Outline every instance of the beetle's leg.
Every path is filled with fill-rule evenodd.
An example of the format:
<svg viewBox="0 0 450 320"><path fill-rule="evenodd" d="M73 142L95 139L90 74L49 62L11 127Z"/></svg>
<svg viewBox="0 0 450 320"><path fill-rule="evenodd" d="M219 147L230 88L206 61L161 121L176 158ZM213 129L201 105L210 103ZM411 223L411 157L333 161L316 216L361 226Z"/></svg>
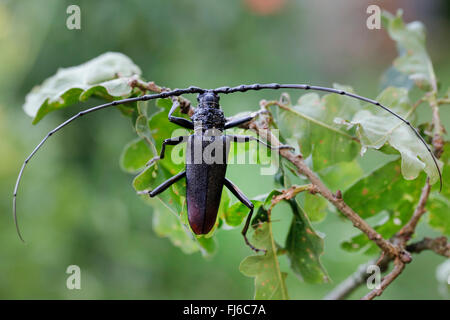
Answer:
<svg viewBox="0 0 450 320"><path fill-rule="evenodd" d="M165 154L165 149L166 145L170 145L173 146L177 145L181 143L185 143L189 137L190 136L178 136L180 137L168 138L170 139L165 139L162 144L162 148L159 156L156 156L147 162L146 166L150 166L151 165L156 161L164 158Z"/></svg>
<svg viewBox="0 0 450 320"><path fill-rule="evenodd" d="M194 129L194 123L191 121L184 118L172 116L173 112L178 108L180 104L179 103L177 100L174 100L173 104L170 111L169 110L168 119L169 121L187 129Z"/></svg>
<svg viewBox="0 0 450 320"><path fill-rule="evenodd" d="M231 138L233 142L244 143L251 141L256 141L261 144L272 150L285 149L296 149L291 146L287 145L285 145L273 146L269 145L263 141L258 139L258 138L252 136L234 135L228 135L226 136Z"/></svg>
<svg viewBox="0 0 450 320"><path fill-rule="evenodd" d="M164 191L173 184L178 181L182 178L186 176L186 171L183 171L165 181L158 186L153 190L151 191L142 191L137 193L140 194L149 194L150 197L153 197L163 192Z"/></svg>
<svg viewBox="0 0 450 320"><path fill-rule="evenodd" d="M242 118L233 120L226 123L225 125L225 129L227 129L241 125L247 122L252 120L256 116L249 116Z"/></svg>
<svg viewBox="0 0 450 320"><path fill-rule="evenodd" d="M253 246L249 241L247 237L247 233L251 220L253 213L254 207L253 203L249 200L237 186L232 183L229 179L225 178L224 183L224 184L238 199L240 201L247 207L251 210L250 211L247 217L245 225L242 231L242 234L247 245L253 250L257 252L261 251L265 252L267 251L263 249L259 249Z"/></svg>
<svg viewBox="0 0 450 320"><path fill-rule="evenodd" d="M233 120L230 121L226 123L224 129L228 129L231 128L236 127L254 119L257 115L261 113L261 111L257 111L259 112L255 112L250 115L249 116Z"/></svg>

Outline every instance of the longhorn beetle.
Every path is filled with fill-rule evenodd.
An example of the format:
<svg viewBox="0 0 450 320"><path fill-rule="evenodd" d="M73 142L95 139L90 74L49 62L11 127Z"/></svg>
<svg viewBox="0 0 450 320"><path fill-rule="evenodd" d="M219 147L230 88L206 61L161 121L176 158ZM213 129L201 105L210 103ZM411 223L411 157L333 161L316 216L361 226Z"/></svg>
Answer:
<svg viewBox="0 0 450 320"><path fill-rule="evenodd" d="M175 99L168 116L168 120L184 128L194 130L194 135L166 139L163 142L160 155L150 160L148 166L160 159L164 158L166 145L176 145L183 142L188 144L187 153L186 170L175 175L151 191L146 192L151 197L156 196L181 179L186 178L187 185L186 194L189 224L195 234L207 234L212 228L216 220L219 205L223 186L227 187L250 211L248 215L242 232L246 244L256 251L261 251L251 245L246 236L252 216L254 207L251 201L229 180L225 177L226 169L226 160L229 142L243 142L256 141L272 149L292 148L285 145L273 147L252 136L222 135L224 130L238 126L250 121L255 117L257 113L231 121L227 121L219 104L219 94L228 94L252 90L273 89L292 89L313 90L338 94L348 96L372 104L385 110L409 126L426 148L430 154L438 171L440 180L440 189L442 189L442 175L436 159L429 147L417 130L409 122L387 107L374 100L341 90L304 84L262 84L242 85L234 87L222 87L210 90L192 86L184 89L177 89L156 94L151 94L119 100L97 106L80 112L67 120L48 133L25 160L20 170L14 190L13 199L13 214L17 232L21 240L23 241L17 222L16 207L17 190L26 165L49 137L73 121L89 113L126 103L178 96L185 94L198 93L198 105L190 120L172 115L179 105ZM202 152L214 142L220 147L215 149L212 154L216 161L219 156L214 152L223 151L221 159L218 163L204 158ZM192 161L197 147L202 153L202 158L198 161Z"/></svg>

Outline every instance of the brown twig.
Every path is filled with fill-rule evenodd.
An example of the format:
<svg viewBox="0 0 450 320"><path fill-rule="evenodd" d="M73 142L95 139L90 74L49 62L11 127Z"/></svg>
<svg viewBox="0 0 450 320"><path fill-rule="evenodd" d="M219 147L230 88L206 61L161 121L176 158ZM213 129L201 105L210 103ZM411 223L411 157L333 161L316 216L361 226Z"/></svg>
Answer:
<svg viewBox="0 0 450 320"><path fill-rule="evenodd" d="M422 216L426 211L425 206L427 202L431 189L431 185L428 178L423 189L419 201L413 214L409 221L396 233L396 238L401 241L401 244L404 245L409 241L415 230L419 221Z"/></svg>
<svg viewBox="0 0 450 320"><path fill-rule="evenodd" d="M335 288L324 297L325 300L341 300L346 298L355 290L360 286L365 283L371 274L367 270L369 266L377 265L380 269L381 274L387 270L392 259L388 256L382 253L379 259L375 260L371 260L364 264L360 265L356 271L342 282Z"/></svg>
<svg viewBox="0 0 450 320"><path fill-rule="evenodd" d="M445 141L443 136L446 132L441 122L439 113L439 109L437 100L436 91L434 91L428 94L428 100L430 107L432 111L432 115L433 135L432 144L434 148L434 153L436 158L440 158L441 154L442 154Z"/></svg>
<svg viewBox="0 0 450 320"><path fill-rule="evenodd" d="M152 81L148 82L145 82L137 78L130 79L129 85L133 88L137 88L143 92L144 95L148 91L159 93L166 91L170 91L170 88L162 87L159 86ZM194 110L191 105L191 101L181 96L171 97L172 101L179 103L180 111L185 114L192 116Z"/></svg>
<svg viewBox="0 0 450 320"><path fill-rule="evenodd" d="M401 259L396 258L394 261L394 267L392 271L386 276L382 279L380 286L380 288L377 288L368 293L367 295L362 298L362 300L371 300L377 296L380 296L384 291L402 272L405 267L405 263L400 260Z"/></svg>
<svg viewBox="0 0 450 320"><path fill-rule="evenodd" d="M379 261L373 260L359 266L357 270L343 281L324 297L325 300L339 300L347 298L350 294L360 286L365 284L370 275L367 271L367 267L376 264L379 266L382 273L386 271L392 259L385 257L380 257ZM418 254L425 250L429 250L446 257L450 257L450 245L446 237L442 236L434 239L428 238L424 238L423 240L410 244L406 248L406 250L411 253Z"/></svg>
<svg viewBox="0 0 450 320"><path fill-rule="evenodd" d="M365 283L370 275L367 271L368 267L375 264L377 260L372 260L368 262L359 266L355 272L348 277L337 286L324 297L324 300L342 300L347 298L354 290L360 286Z"/></svg>
<svg viewBox="0 0 450 320"><path fill-rule="evenodd" d="M426 237L423 240L410 244L406 247L407 251L414 253L419 253L425 250L430 250L436 253L445 257L450 258L450 244L445 236L443 236L433 239Z"/></svg>
<svg viewBox="0 0 450 320"><path fill-rule="evenodd" d="M282 193L273 197L271 201L271 208L278 203L283 200L288 200L293 198L298 194L302 192L308 191L313 194L317 193L317 191L316 187L312 184L308 184L306 185L294 185L289 188L285 190L282 190Z"/></svg>
<svg viewBox="0 0 450 320"><path fill-rule="evenodd" d="M440 98L442 99L437 99L437 105L450 105L450 98Z"/></svg>

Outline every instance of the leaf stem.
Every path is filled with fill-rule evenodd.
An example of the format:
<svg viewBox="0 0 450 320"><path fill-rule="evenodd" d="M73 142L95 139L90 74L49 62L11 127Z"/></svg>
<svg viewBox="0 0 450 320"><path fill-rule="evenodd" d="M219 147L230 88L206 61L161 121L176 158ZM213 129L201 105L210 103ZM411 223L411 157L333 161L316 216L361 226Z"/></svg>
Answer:
<svg viewBox="0 0 450 320"><path fill-rule="evenodd" d="M268 225L270 236L272 251L273 256L275 263L276 272L279 279L279 284L280 282L282 296L283 300L288 300L287 288L286 287L282 277L283 277L277 256L277 247L273 236L272 227L272 223L270 223L270 219L271 213L268 209L269 219L269 221Z"/></svg>
<svg viewBox="0 0 450 320"><path fill-rule="evenodd" d="M450 104L450 98L440 98L442 99L437 99L436 101L437 105L443 105Z"/></svg>

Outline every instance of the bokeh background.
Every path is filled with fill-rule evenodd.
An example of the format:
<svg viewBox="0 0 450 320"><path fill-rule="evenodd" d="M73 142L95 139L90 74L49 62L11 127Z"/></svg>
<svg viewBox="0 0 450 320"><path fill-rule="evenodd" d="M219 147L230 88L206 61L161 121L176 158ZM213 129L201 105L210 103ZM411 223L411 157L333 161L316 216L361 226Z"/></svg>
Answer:
<svg viewBox="0 0 450 320"><path fill-rule="evenodd" d="M27 244L21 243L16 234L11 214L13 185L23 160L46 133L65 119L82 109L96 105L99 101L94 99L48 116L35 127L21 109L26 93L61 67L77 65L107 51L122 51L141 67L145 78L171 88L193 85L208 87L259 82L307 83L330 86L335 82L352 85L357 93L370 97L378 95L381 75L396 56L396 48L384 30L366 29L367 7L372 1L216 0L53 1L1 0L0 5L0 299L94 299L250 299L253 295L253 279L243 276L238 269L240 261L252 252L244 244L239 229L217 232L219 250L215 256L206 260L198 253L187 255L152 231L152 209L136 196L131 184L132 176L120 170L119 159L123 146L135 136L129 121L114 110L93 114L73 124L52 138L27 169L19 194L19 218ZM362 254L348 253L339 248L339 242L356 233L349 222L331 214L315 227L326 235L323 262L333 280L331 284L313 285L302 283L290 271L287 282L290 297L294 299L319 299L369 258ZM394 12L403 7L405 21L420 20L426 24L428 48L443 88L450 85L450 2L443 0L375 1L380 7ZM434 270L446 259L427 252L414 257L414 261L383 295L381 299L448 299L439 287ZM273 186L272 177L261 177L257 165L231 166L228 175L249 197L268 192ZM246 110L257 110L259 98L278 98L279 92L258 92L222 97L222 104L228 116ZM80 265L82 272L82 290L67 290L65 269L72 264ZM66 9L71 3L81 6L81 30L68 30ZM420 235L435 235L424 223L419 229ZM280 210L277 217L279 221L290 221L290 216ZM362 161L376 163L377 157L369 152ZM362 287L351 298L359 298L368 290ZM289 270L287 261L281 259L282 269ZM443 116L448 125L449 113L444 111ZM293 91L295 100L301 93Z"/></svg>

